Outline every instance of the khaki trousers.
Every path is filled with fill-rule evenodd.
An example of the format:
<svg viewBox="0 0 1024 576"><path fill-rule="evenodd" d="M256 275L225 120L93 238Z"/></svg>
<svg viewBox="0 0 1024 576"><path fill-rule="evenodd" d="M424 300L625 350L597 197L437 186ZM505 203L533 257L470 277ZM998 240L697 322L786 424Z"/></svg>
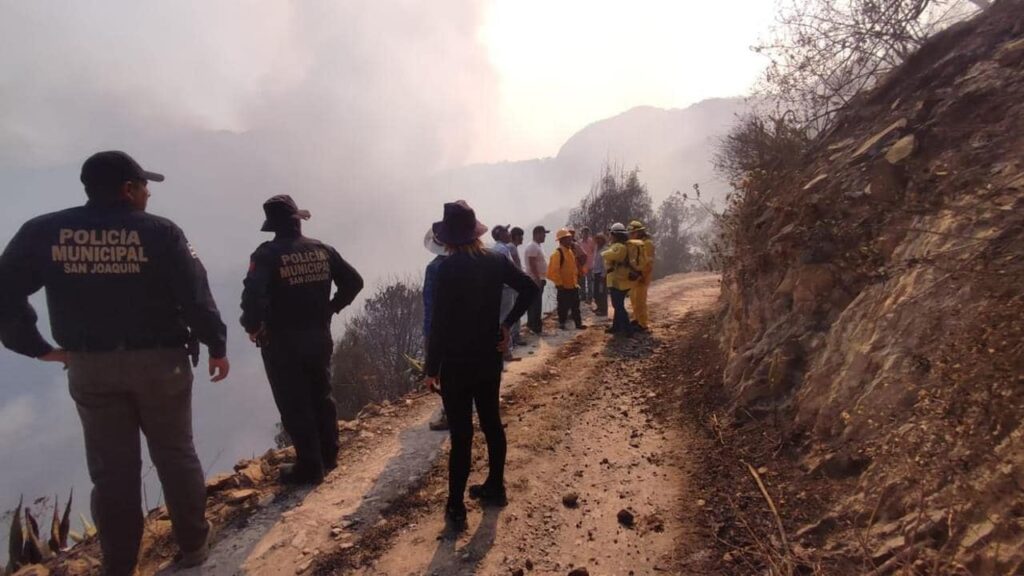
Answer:
<svg viewBox="0 0 1024 576"><path fill-rule="evenodd" d="M151 458L163 487L164 498L179 547L186 552L196 550L205 543L208 529L204 516L206 498L203 472L193 444L191 404L192 372L184 349L155 349L149 350L70 354L68 365L69 391L76 404L83 428L88 468L93 485L91 509L98 528L103 557L104 573L113 576L130 575L136 565L143 529L140 431L145 435Z"/></svg>

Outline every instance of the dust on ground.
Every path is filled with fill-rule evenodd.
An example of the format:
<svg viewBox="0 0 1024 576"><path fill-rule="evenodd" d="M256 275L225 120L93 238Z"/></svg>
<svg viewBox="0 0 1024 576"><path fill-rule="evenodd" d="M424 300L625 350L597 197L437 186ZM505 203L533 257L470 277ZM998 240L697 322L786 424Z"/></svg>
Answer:
<svg viewBox="0 0 1024 576"><path fill-rule="evenodd" d="M392 511L386 512L372 541L327 552L312 565L315 573L398 574L562 574L585 569L591 574L678 573L703 562L707 542L695 479L699 470L694 457L706 443L704 435L663 409L669 389L679 388L676 379L662 370L670 360L664 337L698 313L710 310L719 292L716 275L686 275L667 279L653 286L651 297L655 320L652 333L628 340L612 338L604 333L605 322L588 317L591 327L548 357L545 363L529 368L515 386L504 386L503 412L510 442L506 478L511 503L504 510L481 509L470 501L470 529L458 536L445 532L442 513L447 487L442 458L417 490ZM486 472L486 457L481 435L476 437L473 483ZM688 336L702 339L714 347L715 334L689 332Z"/></svg>
<svg viewBox="0 0 1024 576"><path fill-rule="evenodd" d="M652 287L653 333L629 339L614 338L603 332L610 322L584 311L589 330L557 330L550 318L543 337L532 337L516 352L523 360L509 364L503 379L503 413L509 440L507 475L510 503L504 510L482 510L470 501L470 529L458 537L445 532L442 514L446 491L446 432L431 432L427 425L440 407L437 396L416 393L395 403L369 406L355 422L339 423L342 451L341 465L317 489L289 490L276 483L277 467L295 457L292 450L272 450L260 458L239 462L232 474L210 480L208 514L219 529L211 559L201 568L178 571L169 566L174 551L165 511L150 513L139 573L232 575L242 574L542 574L716 573L724 550L713 529L720 515L709 508L712 497L705 493L707 451L717 449L686 396L720 379L720 358L702 359L691 353L680 355L681 346L716 351L717 339L710 321L720 287L716 274L688 274L662 279ZM94 543L75 550L53 574L88 574L96 569ZM487 466L481 434L476 435L473 481L479 481Z"/></svg>

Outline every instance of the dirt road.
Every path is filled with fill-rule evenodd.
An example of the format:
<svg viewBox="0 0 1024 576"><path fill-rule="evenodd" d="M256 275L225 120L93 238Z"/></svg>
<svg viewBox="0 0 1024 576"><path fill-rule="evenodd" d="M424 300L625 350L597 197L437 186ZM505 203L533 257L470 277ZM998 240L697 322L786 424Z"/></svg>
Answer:
<svg viewBox="0 0 1024 576"><path fill-rule="evenodd" d="M469 530L458 537L445 533L442 516L446 487L446 434L428 431L426 424L438 406L437 398L422 398L384 410L372 431L363 430L347 449L343 465L317 490L279 496L240 526L228 528L211 559L197 574L462 574L564 574L584 566L590 574L679 573L704 547L692 520L702 501L691 482L693 470L688 456L703 440L657 408L665 392L664 341L686 325L688 315L711 308L719 292L718 276L690 274L657 282L651 291L653 333L628 340L611 338L602 331L608 322L586 314L592 329L581 332L553 330L518 353L525 360L511 364L503 382L503 412L509 439L507 475L510 503L504 510L482 509L470 502ZM486 467L482 436L476 435L473 481L481 479Z"/></svg>

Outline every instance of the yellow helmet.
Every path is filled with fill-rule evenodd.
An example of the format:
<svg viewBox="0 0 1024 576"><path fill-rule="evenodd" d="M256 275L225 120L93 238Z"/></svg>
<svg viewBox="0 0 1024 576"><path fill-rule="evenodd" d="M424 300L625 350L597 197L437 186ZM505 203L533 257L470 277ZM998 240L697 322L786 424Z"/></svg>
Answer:
<svg viewBox="0 0 1024 576"><path fill-rule="evenodd" d="M634 220L629 223L628 230L631 232L642 231L646 231L646 228L643 223L637 220Z"/></svg>
<svg viewBox="0 0 1024 576"><path fill-rule="evenodd" d="M556 240L559 241L564 238L573 236L569 229L565 228L560 228L556 233Z"/></svg>

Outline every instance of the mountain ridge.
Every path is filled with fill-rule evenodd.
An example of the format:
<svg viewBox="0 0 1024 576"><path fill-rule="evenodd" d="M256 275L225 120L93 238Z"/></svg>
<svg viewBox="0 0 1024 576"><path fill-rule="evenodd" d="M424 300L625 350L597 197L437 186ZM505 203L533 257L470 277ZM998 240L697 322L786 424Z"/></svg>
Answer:
<svg viewBox="0 0 1024 576"><path fill-rule="evenodd" d="M533 221L545 214L575 206L590 189L606 164L628 169L638 167L656 204L677 190L686 190L694 183L704 183L708 199L719 200L728 192L727 187L715 174L713 166L714 145L729 129L747 108L746 99L733 97L708 99L684 108L665 109L652 106L637 106L616 115L590 123L568 138L555 156L472 164L439 172L432 180L431 185L437 195L490 205L498 204L507 221Z"/></svg>

